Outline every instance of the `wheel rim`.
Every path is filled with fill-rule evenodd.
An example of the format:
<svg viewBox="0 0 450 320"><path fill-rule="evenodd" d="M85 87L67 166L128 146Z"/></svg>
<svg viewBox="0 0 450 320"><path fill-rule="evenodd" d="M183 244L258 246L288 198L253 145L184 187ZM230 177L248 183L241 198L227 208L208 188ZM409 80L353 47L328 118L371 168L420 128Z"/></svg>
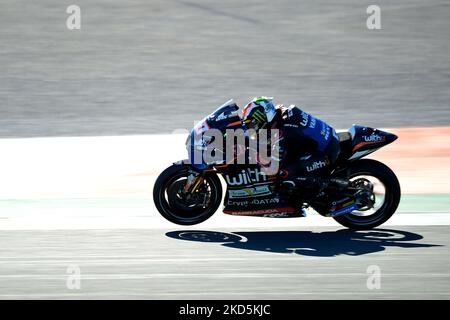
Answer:
<svg viewBox="0 0 450 320"><path fill-rule="evenodd" d="M376 177L367 175L358 175L350 179L351 183L358 183L359 180L364 183L370 183L370 186L362 186L362 190L372 193L371 199L372 205L367 205L363 207L358 210L353 211L349 214L361 217L367 217L375 214L378 210L382 208L386 200L386 187L383 182Z"/></svg>
<svg viewBox="0 0 450 320"><path fill-rule="evenodd" d="M189 223L200 220L205 216L209 215L212 205L217 199L217 190L214 189L213 182L208 177L204 177L202 182L198 189L202 191L192 194L188 197L186 193L184 195L184 187L190 175L196 175L196 174L187 170L182 170L177 173L168 179L161 192L161 201L168 210L164 210L179 222Z"/></svg>
<svg viewBox="0 0 450 320"><path fill-rule="evenodd" d="M358 179L366 179L372 182L374 186L373 189L375 197L375 202L373 208L355 210L345 215L346 218L351 221L351 223L358 225L362 225L374 223L378 220L383 219L383 213L385 209L391 201L392 197L391 193L387 186L386 182L380 177L375 176L375 174L371 172L359 172L352 174L349 178L350 181L354 181Z"/></svg>

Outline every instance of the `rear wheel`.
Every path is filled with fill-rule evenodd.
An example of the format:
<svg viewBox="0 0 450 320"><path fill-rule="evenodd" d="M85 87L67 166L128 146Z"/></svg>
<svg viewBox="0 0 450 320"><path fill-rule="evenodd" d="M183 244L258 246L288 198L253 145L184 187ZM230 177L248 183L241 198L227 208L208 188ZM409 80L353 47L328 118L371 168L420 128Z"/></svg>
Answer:
<svg viewBox="0 0 450 320"><path fill-rule="evenodd" d="M401 195L400 186L397 177L391 169L382 163L375 160L367 159L363 159L353 163L349 169L348 179L351 181L352 186L360 190L358 191L365 200L364 205L360 209L344 215L333 218L340 224L351 229L358 230L365 230L374 228L386 222L394 213L398 207Z"/></svg>
<svg viewBox="0 0 450 320"><path fill-rule="evenodd" d="M222 188L219 178L214 174L210 174L200 175L200 173L194 171L187 165L179 164L175 164L162 172L157 179L154 186L153 193L154 203L161 215L171 222L181 225L192 225L200 223L211 217L216 211L220 205L222 198ZM187 183L192 186L190 190L186 190Z"/></svg>

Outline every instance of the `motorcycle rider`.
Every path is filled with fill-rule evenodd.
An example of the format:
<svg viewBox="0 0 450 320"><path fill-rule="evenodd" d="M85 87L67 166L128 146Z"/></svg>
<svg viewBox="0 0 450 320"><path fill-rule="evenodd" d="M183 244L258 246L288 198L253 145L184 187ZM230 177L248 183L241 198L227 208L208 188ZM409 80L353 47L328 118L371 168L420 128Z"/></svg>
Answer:
<svg viewBox="0 0 450 320"><path fill-rule="evenodd" d="M325 178L331 171L340 151L339 138L334 128L321 120L292 105L287 108L281 105L275 106L271 97L258 97L250 101L243 110L242 119L246 129L253 129L257 132L262 129L279 129L279 138L271 144L272 151L277 147L279 158L272 156L269 164L262 164L263 168L269 166L278 168L277 178L285 191L301 190L306 194L314 195L321 191L329 185L330 179Z"/></svg>

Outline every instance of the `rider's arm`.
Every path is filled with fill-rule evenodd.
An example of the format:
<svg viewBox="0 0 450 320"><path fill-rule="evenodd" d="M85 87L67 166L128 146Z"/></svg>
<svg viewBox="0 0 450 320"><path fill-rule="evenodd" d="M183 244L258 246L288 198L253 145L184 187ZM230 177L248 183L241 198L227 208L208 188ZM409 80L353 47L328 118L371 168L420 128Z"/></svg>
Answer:
<svg viewBox="0 0 450 320"><path fill-rule="evenodd" d="M270 147L270 158L264 161L264 159L260 159L259 163L266 175L276 175L279 171L283 164L286 158L287 151L285 138L282 133L280 135L276 136L276 138L271 142Z"/></svg>

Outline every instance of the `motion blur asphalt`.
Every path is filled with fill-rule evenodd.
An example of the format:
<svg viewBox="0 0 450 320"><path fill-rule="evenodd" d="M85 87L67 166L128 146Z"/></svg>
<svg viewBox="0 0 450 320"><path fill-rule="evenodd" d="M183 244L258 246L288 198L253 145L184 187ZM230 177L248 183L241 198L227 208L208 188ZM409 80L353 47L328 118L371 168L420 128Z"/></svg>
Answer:
<svg viewBox="0 0 450 320"><path fill-rule="evenodd" d="M449 268L449 226L397 226L362 232L353 232L339 227L290 229L284 228L248 229L244 228L203 230L201 226L193 228L174 228L166 230L90 230L54 231L1 231L0 236L1 245L0 252L0 299L101 299L365 299L450 299ZM375 271L381 274L379 290L366 285ZM80 272L80 289L74 289L74 271Z"/></svg>
<svg viewBox="0 0 450 320"><path fill-rule="evenodd" d="M189 129L195 121L229 98L234 98L241 105L255 95L273 95L279 103L299 105L338 128L344 128L356 123L377 127L418 127L450 124L450 19L449 1L380 0L382 30L371 31L366 28L366 8L372 1L247 1L152 0L106 1L76 0L81 9L82 26L80 31L70 31L65 27L67 2L44 0L36 2L0 0L0 138L118 135L168 133L176 129ZM130 222L122 228L97 228L87 225L82 228L48 228L58 210L26 210L22 224L0 230L0 299L60 298L225 299L310 299L375 298L450 299L449 225L390 225L369 232L352 232L337 226L274 227L269 219L264 228L245 221L245 227L214 226L143 228L133 218L142 214L131 205L122 209ZM113 218L105 212L66 208L76 221L86 215L103 225ZM381 289L370 290L367 286L368 266L378 266L381 273ZM68 266L81 270L81 289L70 290L66 284L72 274ZM2 207L0 226L21 217ZM25 170L31 158L8 164L22 164ZM41 227L28 227L29 220L41 222ZM89 153L79 158L89 168ZM18 179L13 186L28 185L27 181ZM57 185L63 190L74 185L68 180L66 185ZM154 210L150 217L161 219ZM65 157L54 150L55 157ZM100 168L112 166L105 162Z"/></svg>
<svg viewBox="0 0 450 320"><path fill-rule="evenodd" d="M450 124L450 19L450 5L449 1L380 0L382 30L367 30L366 25L366 9L373 1L346 0L337 2L329 0L307 1L284 0L280 1L232 0L226 2L189 0L75 1L81 7L81 30L66 29L66 7L72 3L54 0L30 1L2 1L0 6L0 137L70 136L169 133L176 129L190 129L194 122L228 99L233 97L241 106L255 95L273 95L278 103L299 105L338 128L346 128L355 123L378 127L445 125Z"/></svg>

